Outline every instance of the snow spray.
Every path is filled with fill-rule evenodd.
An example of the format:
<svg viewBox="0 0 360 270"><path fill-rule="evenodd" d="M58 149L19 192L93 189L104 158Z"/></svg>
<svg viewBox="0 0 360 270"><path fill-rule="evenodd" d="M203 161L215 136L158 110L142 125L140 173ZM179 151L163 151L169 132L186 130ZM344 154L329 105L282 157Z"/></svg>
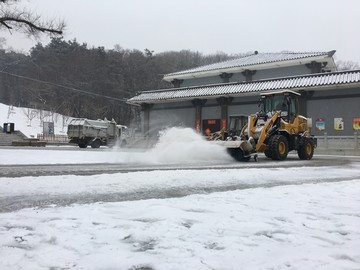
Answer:
<svg viewBox="0 0 360 270"><path fill-rule="evenodd" d="M232 162L232 158L227 153L224 147L214 144L208 141L194 130L190 128L173 127L159 132L159 139L156 145L152 148L142 153L130 152L122 153L126 155L122 158L122 162L149 164L170 164L197 163L211 162L215 163L219 161L219 160L224 161L228 160Z"/></svg>
<svg viewBox="0 0 360 270"><path fill-rule="evenodd" d="M184 128L174 127L161 132L159 140L155 147L147 153L150 156L155 157L158 163L189 163L203 161L215 161L227 159L231 159L227 154L225 148L207 141L199 134L190 128Z"/></svg>

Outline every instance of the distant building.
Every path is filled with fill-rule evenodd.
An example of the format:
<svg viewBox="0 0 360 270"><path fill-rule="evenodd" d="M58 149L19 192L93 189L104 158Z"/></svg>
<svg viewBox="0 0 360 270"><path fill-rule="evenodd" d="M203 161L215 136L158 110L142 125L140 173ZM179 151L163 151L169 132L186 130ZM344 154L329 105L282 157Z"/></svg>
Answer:
<svg viewBox="0 0 360 270"><path fill-rule="evenodd" d="M329 52L297 53L288 52L278 53L264 53L256 52L245 57L177 72L165 75L164 80L172 83L175 88L149 91L144 91L128 100L130 104L140 105L142 109L142 121L143 133L151 135L166 127L177 126L191 127L203 133L208 129L212 131L217 131L227 126L230 115L248 115L259 110L258 103L261 93L270 91L288 89L301 93L300 104L300 113L313 119L313 131L316 136L326 134L339 136L352 135L360 128L360 70L355 70L338 72L333 57L335 51Z"/></svg>

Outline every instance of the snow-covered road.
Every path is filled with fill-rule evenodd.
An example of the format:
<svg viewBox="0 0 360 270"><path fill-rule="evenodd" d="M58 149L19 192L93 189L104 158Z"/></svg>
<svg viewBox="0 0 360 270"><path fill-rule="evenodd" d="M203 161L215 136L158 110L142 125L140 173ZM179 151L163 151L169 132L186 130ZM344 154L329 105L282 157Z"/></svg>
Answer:
<svg viewBox="0 0 360 270"><path fill-rule="evenodd" d="M0 200L6 211L22 208L29 202L35 203L29 208L0 214L0 269L158 269L359 269L360 261L360 191L359 162L354 162L344 166L265 168L246 168L191 170L162 170L81 176L72 175L10 178L0 178ZM214 190L233 190L220 192Z"/></svg>
<svg viewBox="0 0 360 270"><path fill-rule="evenodd" d="M14 178L4 177L0 178L0 212L12 211L27 207L42 207L52 204L65 206L74 203L112 202L132 200L179 197L194 194L199 194L262 187L269 187L287 185L297 185L305 183L336 182L359 179L360 163L350 163L345 166L297 167L295 162L292 167L261 168L261 164L254 168L210 169L204 169L200 170L194 169L157 170L81 176L69 175L32 177L32 176Z"/></svg>
<svg viewBox="0 0 360 270"><path fill-rule="evenodd" d="M342 182L296 185L240 190L202 195L193 195L181 198L144 200L128 202L106 203L98 203L86 205L73 205L65 207L31 208L9 213L0 214L0 269L165 269L335 269L359 269L360 261L360 180Z"/></svg>

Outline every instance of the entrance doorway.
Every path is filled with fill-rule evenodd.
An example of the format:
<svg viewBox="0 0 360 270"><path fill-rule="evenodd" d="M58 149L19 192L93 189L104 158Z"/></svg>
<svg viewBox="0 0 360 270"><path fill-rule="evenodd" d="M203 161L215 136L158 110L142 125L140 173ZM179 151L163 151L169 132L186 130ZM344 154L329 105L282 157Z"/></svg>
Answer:
<svg viewBox="0 0 360 270"><path fill-rule="evenodd" d="M204 119L202 125L203 134L206 135L210 135L208 134L213 133L221 130L220 119Z"/></svg>

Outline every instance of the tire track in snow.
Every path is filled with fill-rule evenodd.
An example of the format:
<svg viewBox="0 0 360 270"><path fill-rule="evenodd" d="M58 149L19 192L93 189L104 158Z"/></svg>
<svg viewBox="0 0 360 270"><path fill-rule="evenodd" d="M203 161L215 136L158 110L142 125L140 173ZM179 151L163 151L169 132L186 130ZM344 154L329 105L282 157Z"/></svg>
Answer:
<svg viewBox="0 0 360 270"><path fill-rule="evenodd" d="M41 208L54 206L68 206L74 204L88 204L102 202L114 202L131 201L153 199L160 199L177 198L197 194L208 194L218 192L223 192L248 189L261 188L272 188L282 186L309 184L332 183L345 181L358 180L360 177L343 177L345 178L337 179L325 178L310 180L301 180L294 182L293 180L285 181L277 181L259 184L246 183L225 185L223 186L193 187L181 186L170 188L153 188L141 189L130 192L125 192L97 194L89 193L72 194L48 195L40 194L20 196L9 196L0 198L0 213L16 211L25 208Z"/></svg>

